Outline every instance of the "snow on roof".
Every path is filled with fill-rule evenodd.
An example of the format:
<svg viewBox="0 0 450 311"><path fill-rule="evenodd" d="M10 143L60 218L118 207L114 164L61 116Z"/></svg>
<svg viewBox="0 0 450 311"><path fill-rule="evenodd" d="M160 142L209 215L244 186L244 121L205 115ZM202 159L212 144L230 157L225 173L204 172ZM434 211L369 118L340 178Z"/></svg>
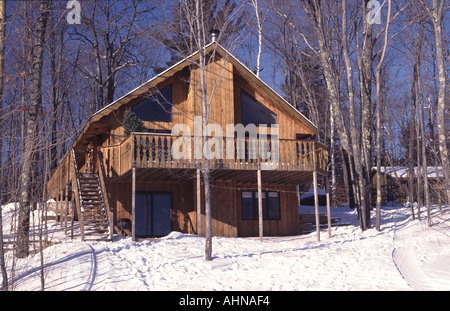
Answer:
<svg viewBox="0 0 450 311"><path fill-rule="evenodd" d="M394 166L393 168L390 166L381 166L380 169L381 172L386 174L392 177L394 177L398 176L398 178L408 178L409 176L409 167L407 166ZM427 174L429 178L436 178L436 174L439 178L443 178L443 171L442 166L428 166L427 169ZM415 176L417 176L417 167L414 167ZM374 171L378 168L374 167L373 169Z"/></svg>

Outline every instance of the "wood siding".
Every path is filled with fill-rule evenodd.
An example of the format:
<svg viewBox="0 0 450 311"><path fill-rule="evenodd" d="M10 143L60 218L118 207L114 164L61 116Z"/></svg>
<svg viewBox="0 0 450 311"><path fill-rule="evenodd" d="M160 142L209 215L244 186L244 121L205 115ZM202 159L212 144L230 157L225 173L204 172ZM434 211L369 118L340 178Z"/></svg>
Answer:
<svg viewBox="0 0 450 311"><path fill-rule="evenodd" d="M172 193L172 230L187 233L196 233L193 231L192 220L189 218L193 209L193 194L194 192L192 183L148 183L136 182L136 191L168 192ZM132 219L131 200L132 202L131 189L131 182L126 183L110 183L111 198L114 203L115 215L114 223L117 224L118 219L125 218Z"/></svg>
<svg viewBox="0 0 450 311"><path fill-rule="evenodd" d="M298 200L295 185L272 185L264 184L263 180L262 188L263 190L268 189L279 192L280 210L281 215L280 220L263 220L263 230L264 236L282 236L299 234ZM259 231L258 220L242 220L241 199L241 192L246 189L251 190L256 190L256 185L240 185L239 188L241 189L238 193L238 201L237 208L239 236L243 237L252 236L258 236Z"/></svg>
<svg viewBox="0 0 450 311"><path fill-rule="evenodd" d="M80 170L84 170L85 160L85 146L90 140L94 142L103 155L103 162L114 215L114 224L121 218L131 218L131 167L136 164L138 174L136 191L152 191L169 192L173 193L172 230L196 235L196 195L195 170L198 163L191 154L191 160L173 160L170 153L171 142L167 144L166 158L153 156L151 152L164 150L163 145L148 144L149 139L156 139L163 142L168 138L172 143L175 138L168 135L135 133L126 137L123 126L124 112L160 89L172 84L172 122L144 122L146 127L155 130L171 130L175 124L187 124L194 136L194 117L203 115L200 96L199 70L188 62L179 64L156 79L142 86L93 116L73 145ZM298 205L295 185L312 180L312 172L316 164L321 177L327 176L327 147L315 140L297 140L298 134L302 137L313 136L315 127L263 84L250 72L230 56L224 56L217 53L215 60L210 62L207 69L207 100L211 107L208 123L220 125L225 138L227 124L235 125L241 122L241 90L246 92L277 115L279 142L279 163L275 170L262 170L262 188L279 191L281 220L264 220L264 236L299 234ZM241 201L241 192L246 189L256 190L256 171L262 162L259 158L252 162L248 149L245 159L212 160L213 173L211 187L213 236L258 236L258 220L242 220ZM65 157L47 185L49 198L54 198L66 184L73 181L70 159ZM202 236L205 232L204 189L202 185ZM173 173L191 175L191 178L175 178ZM238 146L233 136L232 148L237 150Z"/></svg>
<svg viewBox="0 0 450 311"><path fill-rule="evenodd" d="M270 110L277 115L277 122L279 126L279 139L295 139L297 134L305 134L314 135L314 132L311 131L295 117L293 113L281 105L279 101L260 91L255 84L243 77L240 73L235 70L234 73L234 111L236 123L241 123L241 91L244 91Z"/></svg>
<svg viewBox="0 0 450 311"><path fill-rule="evenodd" d="M256 184L238 184L231 182L215 182L211 184L212 226L213 236L232 237L258 236L258 220L242 220L241 199L241 193L245 190L253 190L257 188ZM197 234L196 230L197 226L196 205L197 200L194 189L195 181L183 183L136 183L136 191L172 192L173 196L172 225L172 230L190 234ZM294 235L299 233L298 206L298 199L295 186L289 185L280 185L262 184L263 189L268 189L279 192L281 220L263 220L264 236ZM110 187L112 200L115 204L115 223L122 218L132 219L131 210L131 183L112 183ZM205 236L205 217L204 186L201 190L202 204L202 230L201 235Z"/></svg>

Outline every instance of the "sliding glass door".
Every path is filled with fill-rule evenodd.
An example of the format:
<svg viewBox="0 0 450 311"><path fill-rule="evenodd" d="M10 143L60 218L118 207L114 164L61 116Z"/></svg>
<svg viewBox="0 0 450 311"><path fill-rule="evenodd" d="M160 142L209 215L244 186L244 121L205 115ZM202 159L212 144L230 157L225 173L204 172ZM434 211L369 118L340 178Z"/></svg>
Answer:
<svg viewBox="0 0 450 311"><path fill-rule="evenodd" d="M172 224L171 221L172 197L172 193L152 192L136 192L136 207L135 228L136 236L141 237L158 237L168 235L171 231Z"/></svg>

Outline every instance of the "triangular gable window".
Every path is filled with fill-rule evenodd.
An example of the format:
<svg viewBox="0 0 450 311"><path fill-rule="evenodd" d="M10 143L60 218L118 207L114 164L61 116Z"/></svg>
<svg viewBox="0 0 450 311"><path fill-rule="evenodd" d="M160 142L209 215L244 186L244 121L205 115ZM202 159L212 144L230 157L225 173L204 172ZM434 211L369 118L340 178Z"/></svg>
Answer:
<svg viewBox="0 0 450 311"><path fill-rule="evenodd" d="M133 107L133 111L141 120L145 121L149 121L172 122L172 85L169 85L158 92L140 102Z"/></svg>
<svg viewBox="0 0 450 311"><path fill-rule="evenodd" d="M241 90L241 106L242 124L245 126L251 124L255 124L256 126L263 125L269 126L277 124L277 115L263 105L251 96L245 92Z"/></svg>

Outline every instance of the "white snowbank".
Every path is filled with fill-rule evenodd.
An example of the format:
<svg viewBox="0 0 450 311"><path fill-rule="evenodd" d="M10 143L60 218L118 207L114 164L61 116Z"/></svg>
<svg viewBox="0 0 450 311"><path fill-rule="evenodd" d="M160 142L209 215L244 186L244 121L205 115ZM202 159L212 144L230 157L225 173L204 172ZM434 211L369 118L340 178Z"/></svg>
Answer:
<svg viewBox="0 0 450 311"><path fill-rule="evenodd" d="M130 238L115 236L115 242L81 242L78 233L73 241L63 235L64 229L49 220L51 237L62 242L44 250L46 290L97 291L179 290L184 291L207 290L255 290L259 291L274 290L286 291L315 290L450 290L450 263L449 208L442 218L433 206L433 227L427 227L423 208L422 221L410 221L409 208L397 205L382 207L382 232L371 229L364 232L360 230L355 212L346 208L332 208L332 216L341 218L352 225L333 228L331 239L326 231L321 231L321 241L316 241L316 234L282 237L265 237L262 243L256 238L213 238L213 261L204 261L205 238L174 232L161 239L141 242L132 242ZM16 262L15 290L40 290L39 270L40 262L39 254ZM6 208L3 212L4 222L4 232L7 238L12 238L11 228L12 211ZM13 260L8 256L8 268Z"/></svg>

